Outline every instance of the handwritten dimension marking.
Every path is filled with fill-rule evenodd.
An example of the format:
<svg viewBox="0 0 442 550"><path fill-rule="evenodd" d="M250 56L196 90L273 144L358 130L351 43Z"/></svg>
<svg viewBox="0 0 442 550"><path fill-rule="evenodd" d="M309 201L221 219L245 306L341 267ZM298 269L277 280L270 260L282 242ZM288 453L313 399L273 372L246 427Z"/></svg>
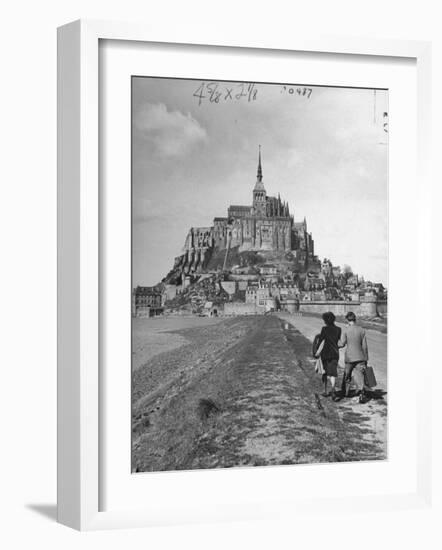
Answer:
<svg viewBox="0 0 442 550"><path fill-rule="evenodd" d="M312 88L302 87L295 87L285 86L286 85L282 86L281 93L288 93L289 95L293 95L304 96L308 99L311 97L313 90Z"/></svg>
<svg viewBox="0 0 442 550"><path fill-rule="evenodd" d="M202 82L192 95L198 99L198 106L202 105L203 101L217 104L223 102L238 101L243 99L248 102L257 100L258 90L254 83L242 83L235 85L222 85L216 82Z"/></svg>

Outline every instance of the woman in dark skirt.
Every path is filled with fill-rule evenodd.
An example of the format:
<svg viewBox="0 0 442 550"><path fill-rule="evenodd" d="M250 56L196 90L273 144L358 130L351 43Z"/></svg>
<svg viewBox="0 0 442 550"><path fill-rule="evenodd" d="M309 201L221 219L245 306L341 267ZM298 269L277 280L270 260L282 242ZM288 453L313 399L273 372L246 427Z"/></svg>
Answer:
<svg viewBox="0 0 442 550"><path fill-rule="evenodd" d="M336 379L338 375L337 370L339 358L339 349L338 345L341 335L341 329L335 325L335 315L331 312L327 312L322 315L325 325L320 332L319 344L324 340L324 345L320 354L324 370L323 378L324 386L324 396L328 396L327 389L328 378L331 384L331 395L333 400L336 401L336 393L335 391Z"/></svg>

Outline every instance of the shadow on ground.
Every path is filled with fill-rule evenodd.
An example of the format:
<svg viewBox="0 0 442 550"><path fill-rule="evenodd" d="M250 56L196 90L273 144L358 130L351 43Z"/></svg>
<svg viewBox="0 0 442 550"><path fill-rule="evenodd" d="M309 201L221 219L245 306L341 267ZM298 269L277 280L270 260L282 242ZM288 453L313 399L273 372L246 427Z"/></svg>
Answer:
<svg viewBox="0 0 442 550"><path fill-rule="evenodd" d="M28 509L52 521L56 521L57 517L57 508L56 504L27 504L24 506Z"/></svg>

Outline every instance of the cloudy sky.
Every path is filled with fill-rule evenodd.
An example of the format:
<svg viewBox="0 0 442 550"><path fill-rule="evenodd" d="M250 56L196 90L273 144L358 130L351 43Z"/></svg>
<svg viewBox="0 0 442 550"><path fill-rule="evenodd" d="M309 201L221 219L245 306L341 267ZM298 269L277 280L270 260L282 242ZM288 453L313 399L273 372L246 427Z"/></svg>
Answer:
<svg viewBox="0 0 442 550"><path fill-rule="evenodd" d="M353 270L369 279L387 284L388 135L384 130L388 108L388 92L328 87L308 87L277 84L250 84L136 77L132 79L133 145L133 285L153 285L160 281L173 265L173 260L181 251L188 229L193 226L210 226L214 216L225 216L229 204L251 204L253 187L256 180L258 145L262 147L263 179L268 195L278 195L288 202L297 222L305 216L319 256L330 258L335 265L349 264Z"/></svg>

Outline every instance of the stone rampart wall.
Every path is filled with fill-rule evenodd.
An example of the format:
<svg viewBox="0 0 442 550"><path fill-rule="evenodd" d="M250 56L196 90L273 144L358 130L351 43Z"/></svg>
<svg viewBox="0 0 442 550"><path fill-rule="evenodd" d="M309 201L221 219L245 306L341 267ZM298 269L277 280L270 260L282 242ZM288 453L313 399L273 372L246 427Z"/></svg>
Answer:
<svg viewBox="0 0 442 550"><path fill-rule="evenodd" d="M387 312L387 302L363 301L300 301L299 306L299 313L316 313L321 314L330 311L336 315L345 316L349 311L353 311L356 316L367 317L374 317L378 315L385 315Z"/></svg>
<svg viewBox="0 0 442 550"><path fill-rule="evenodd" d="M133 316L138 317L151 317L163 314L164 310L161 306L161 308L155 308L148 306L137 306L135 310L132 313Z"/></svg>

